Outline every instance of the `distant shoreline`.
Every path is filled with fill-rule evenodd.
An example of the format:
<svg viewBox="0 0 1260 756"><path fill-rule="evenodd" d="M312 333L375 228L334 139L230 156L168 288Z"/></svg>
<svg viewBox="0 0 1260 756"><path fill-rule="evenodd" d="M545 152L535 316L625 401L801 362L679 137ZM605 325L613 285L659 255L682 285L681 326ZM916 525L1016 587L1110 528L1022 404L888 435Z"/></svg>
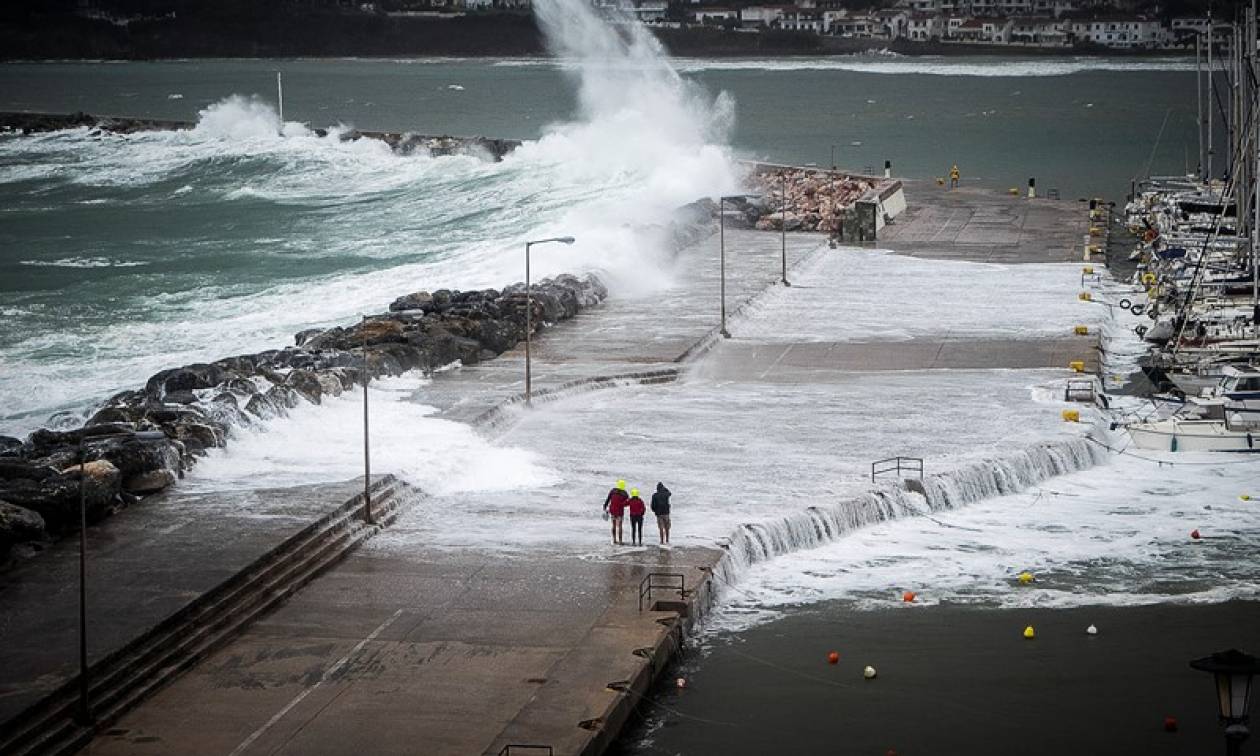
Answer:
<svg viewBox="0 0 1260 756"><path fill-rule="evenodd" d="M440 58L467 59L548 57L545 43L532 15L502 14L448 18L337 14L287 15L281 10L261 8L249 17L185 15L118 25L102 20L66 15L30 15L0 23L0 62L147 61L202 59L235 59ZM834 57L888 52L907 57L1007 57L1057 59L1077 57L1132 59L1187 56L1186 50L1115 50L1098 47L1061 48L912 42L908 40L854 39L778 30L752 34L697 27L679 28L651 27L653 32L673 56L719 59Z"/></svg>

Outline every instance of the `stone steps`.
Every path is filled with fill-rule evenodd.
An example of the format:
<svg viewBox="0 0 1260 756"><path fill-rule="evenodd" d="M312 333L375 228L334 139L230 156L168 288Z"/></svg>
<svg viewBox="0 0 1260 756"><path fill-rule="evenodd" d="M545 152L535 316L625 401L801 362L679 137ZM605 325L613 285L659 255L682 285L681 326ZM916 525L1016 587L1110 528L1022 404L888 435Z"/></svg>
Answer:
<svg viewBox="0 0 1260 756"><path fill-rule="evenodd" d="M373 525L362 521L363 495L356 496L307 527L211 591L207 592L120 650L92 665L90 697L95 723L87 727L76 722L80 683L77 677L0 727L0 753L16 756L74 754L101 730L245 629L252 622L273 609L341 559L363 541L390 525L413 498L410 488L391 476L384 476L372 484Z"/></svg>

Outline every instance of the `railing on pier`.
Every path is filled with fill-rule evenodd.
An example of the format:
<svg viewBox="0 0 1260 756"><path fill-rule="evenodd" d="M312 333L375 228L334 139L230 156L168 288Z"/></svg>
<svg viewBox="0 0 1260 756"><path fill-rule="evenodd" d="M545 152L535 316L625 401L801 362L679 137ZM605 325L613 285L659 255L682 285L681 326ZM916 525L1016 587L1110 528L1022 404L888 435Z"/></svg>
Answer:
<svg viewBox="0 0 1260 756"><path fill-rule="evenodd" d="M548 745L516 744L508 744L499 752L498 756L554 756L554 750L552 746Z"/></svg>
<svg viewBox="0 0 1260 756"><path fill-rule="evenodd" d="M680 601L685 599L686 594L685 583L685 575L678 573L658 573L649 573L640 583L639 594L639 611L642 612L646 602L650 605L653 590L661 590L676 591Z"/></svg>
<svg viewBox="0 0 1260 756"><path fill-rule="evenodd" d="M898 480L908 476L902 473L913 473L921 480L924 473L924 463L922 458L906 457L898 456L873 462L871 466L871 478L874 483L879 476L895 473Z"/></svg>

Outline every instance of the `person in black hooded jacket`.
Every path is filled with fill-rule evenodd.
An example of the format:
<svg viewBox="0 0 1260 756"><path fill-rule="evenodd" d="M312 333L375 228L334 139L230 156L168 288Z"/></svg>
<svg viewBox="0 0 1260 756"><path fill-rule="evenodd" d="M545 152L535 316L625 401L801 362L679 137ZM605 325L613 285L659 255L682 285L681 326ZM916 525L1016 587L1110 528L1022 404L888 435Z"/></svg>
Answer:
<svg viewBox="0 0 1260 756"><path fill-rule="evenodd" d="M655 516L658 525L660 544L669 544L671 520L671 506L670 502L671 492L659 481L656 486L656 490L651 499L651 509Z"/></svg>

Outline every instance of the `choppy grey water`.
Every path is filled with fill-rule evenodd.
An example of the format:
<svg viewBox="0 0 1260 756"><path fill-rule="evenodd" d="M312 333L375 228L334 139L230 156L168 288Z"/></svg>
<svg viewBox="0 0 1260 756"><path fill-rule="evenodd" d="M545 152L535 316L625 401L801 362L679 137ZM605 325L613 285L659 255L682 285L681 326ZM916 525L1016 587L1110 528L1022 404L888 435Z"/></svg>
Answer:
<svg viewBox="0 0 1260 756"><path fill-rule="evenodd" d="M23 433L60 411L71 413L172 363L276 345L301 328L379 309L397 293L433 285L499 285L519 278L517 244L531 234L562 230L579 235L579 246L539 261L543 271L596 267L632 272L634 244L623 224L656 220L669 205L734 188L733 156L829 164L860 169L892 160L899 174L930 178L957 162L965 178L992 187L1022 186L1031 175L1065 197L1123 194L1134 174L1181 172L1197 155L1193 72L1185 60L1019 59L911 59L876 57L775 61L675 61L681 80L635 72L633 62L597 67L537 60L337 60L7 64L0 67L0 109L202 119L195 132L106 138L76 131L28 138L0 135L0 408L0 432ZM395 157L379 145L315 138L300 123L537 139L505 163ZM269 108L278 69L285 73L285 133Z"/></svg>

